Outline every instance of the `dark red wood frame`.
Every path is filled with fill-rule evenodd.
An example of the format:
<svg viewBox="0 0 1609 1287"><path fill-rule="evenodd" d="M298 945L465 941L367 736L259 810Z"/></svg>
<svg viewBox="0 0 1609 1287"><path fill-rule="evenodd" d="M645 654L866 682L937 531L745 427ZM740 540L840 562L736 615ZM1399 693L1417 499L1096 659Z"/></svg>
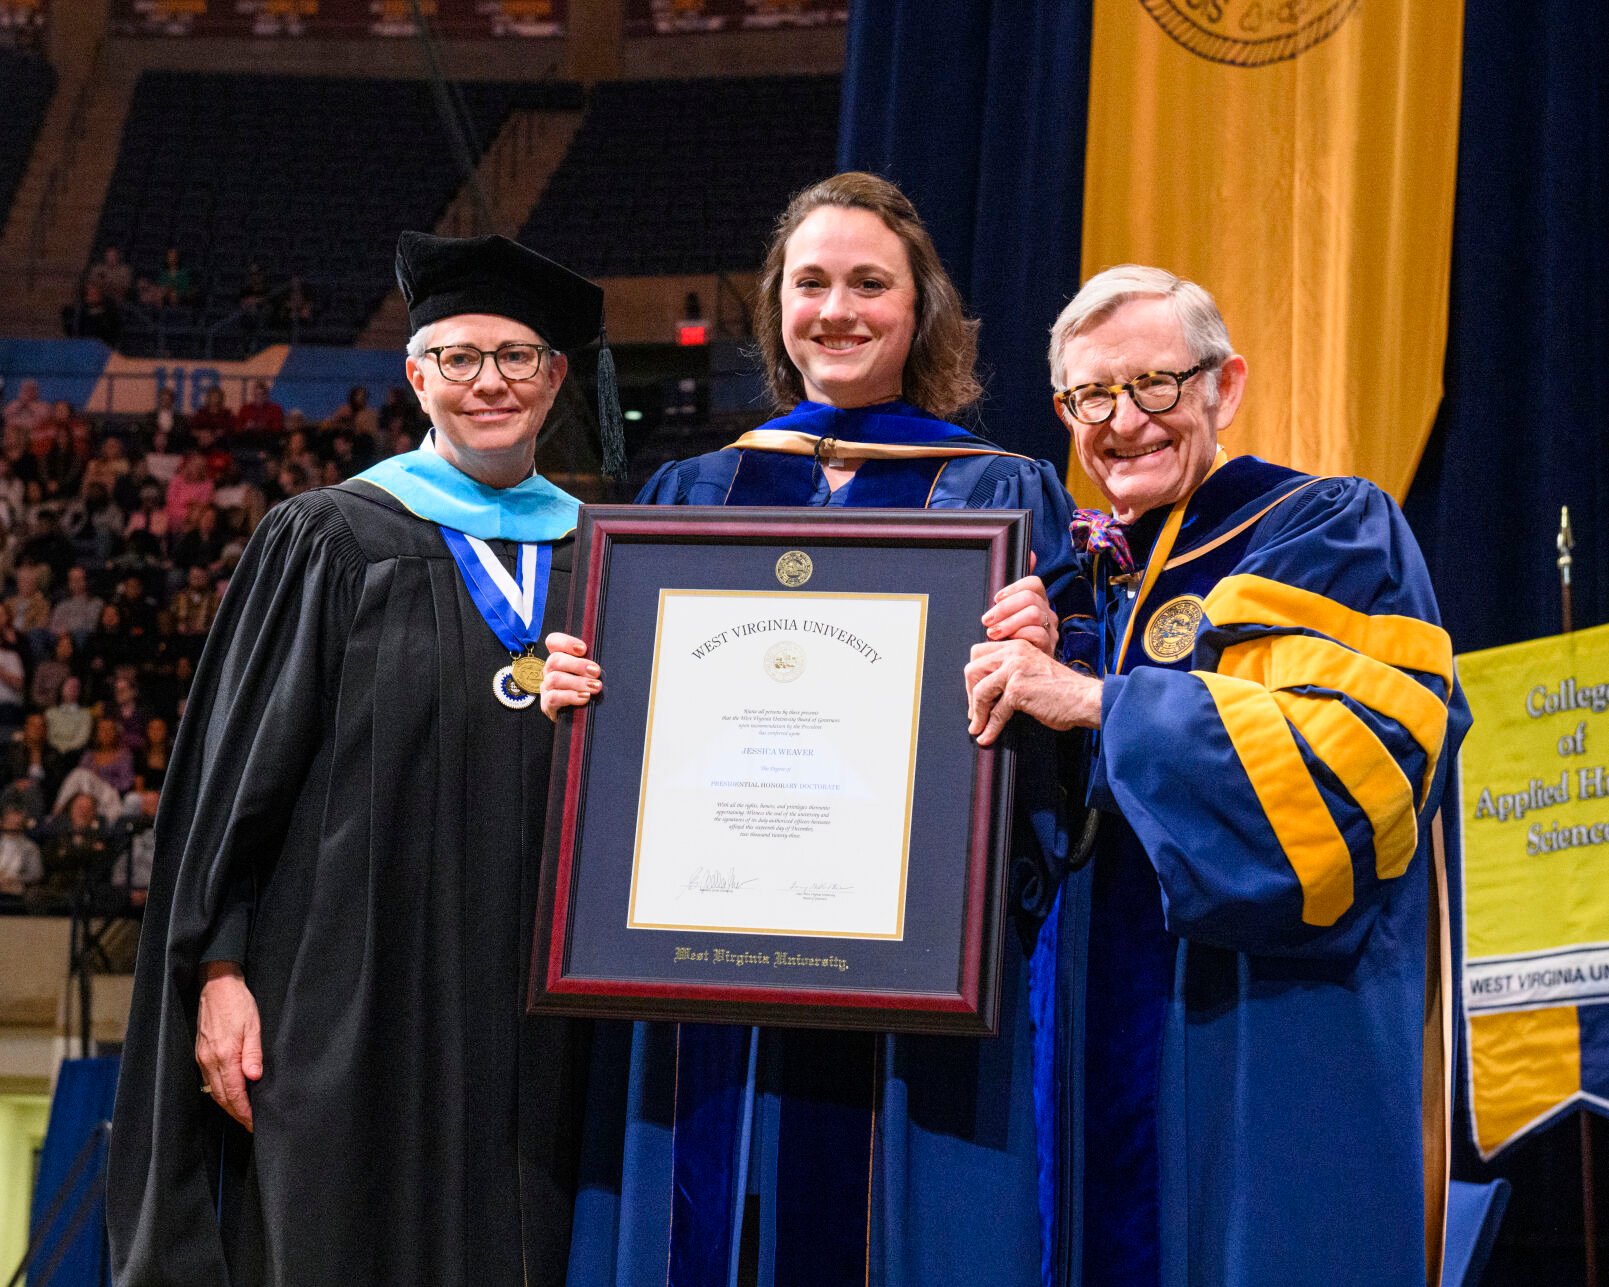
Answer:
<svg viewBox="0 0 1609 1287"><path fill-rule="evenodd" d="M587 707L558 719L540 892L533 943L528 1009L536 1012L631 1018L988 1035L997 1030L1014 763L1008 747L973 748L973 806L968 845L958 988L947 992L799 989L728 982L702 983L567 976L571 894L581 874L579 820L583 815L592 732ZM595 640L607 608L610 558L616 543L655 544L970 547L987 550L987 586L980 587L979 614L997 589L1027 573L1031 517L1027 511L905 510L611 506L581 507L569 612L570 632Z"/></svg>

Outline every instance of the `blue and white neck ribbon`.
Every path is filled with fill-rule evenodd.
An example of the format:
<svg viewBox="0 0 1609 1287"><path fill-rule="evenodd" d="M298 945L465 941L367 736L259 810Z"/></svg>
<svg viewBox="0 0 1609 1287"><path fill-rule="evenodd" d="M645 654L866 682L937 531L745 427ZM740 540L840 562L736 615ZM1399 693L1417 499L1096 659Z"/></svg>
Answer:
<svg viewBox="0 0 1609 1287"><path fill-rule="evenodd" d="M525 543L520 546L517 576L511 575L485 541L442 525L441 532L471 598L491 630L513 657L534 649L539 638L548 588L553 548L551 542Z"/></svg>

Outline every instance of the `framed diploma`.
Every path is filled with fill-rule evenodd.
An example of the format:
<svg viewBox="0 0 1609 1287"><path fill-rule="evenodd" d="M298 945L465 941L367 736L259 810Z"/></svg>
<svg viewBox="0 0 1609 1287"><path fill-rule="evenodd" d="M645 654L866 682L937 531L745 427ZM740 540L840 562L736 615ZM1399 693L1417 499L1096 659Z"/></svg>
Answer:
<svg viewBox="0 0 1609 1287"><path fill-rule="evenodd" d="M603 693L558 724L531 977L531 1010L622 1017L982 1034L996 1031L1013 767L1008 748L979 749L967 735L962 672L992 593L1026 572L1030 522L1026 512L586 506L581 511L569 620L603 670Z"/></svg>

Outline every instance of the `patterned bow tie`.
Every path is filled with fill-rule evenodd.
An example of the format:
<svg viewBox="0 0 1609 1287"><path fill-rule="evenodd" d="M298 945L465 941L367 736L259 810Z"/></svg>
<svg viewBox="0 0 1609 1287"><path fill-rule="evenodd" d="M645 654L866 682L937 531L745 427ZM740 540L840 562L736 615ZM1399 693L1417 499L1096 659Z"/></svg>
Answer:
<svg viewBox="0 0 1609 1287"><path fill-rule="evenodd" d="M1069 527L1074 548L1081 552L1106 552L1120 571L1126 573L1134 571L1134 562L1127 542L1125 526L1108 513L1093 509L1076 509Z"/></svg>

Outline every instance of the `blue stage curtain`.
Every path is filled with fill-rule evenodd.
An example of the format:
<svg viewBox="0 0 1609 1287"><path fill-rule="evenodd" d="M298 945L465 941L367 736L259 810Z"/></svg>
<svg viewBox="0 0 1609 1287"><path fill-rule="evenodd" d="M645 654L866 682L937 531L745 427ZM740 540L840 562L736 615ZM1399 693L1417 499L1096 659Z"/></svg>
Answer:
<svg viewBox="0 0 1609 1287"><path fill-rule="evenodd" d="M1493 0L1466 0L1460 147L1444 404L1405 508L1429 561L1443 614L1458 650L1467 651L1555 633L1562 626L1554 541L1561 505L1568 504L1575 529L1574 621L1577 629L1609 622L1609 91L1600 70L1609 52L1609 9L1599 0L1541 0L1520 10ZM1517 1145L1490 1164L1482 1165L1472 1148L1461 1081L1453 1174L1464 1181L1510 1180L1513 1193L1484 1282L1490 1287L1581 1281L1584 1264L1578 1130L1573 1116ZM1602 1122L1598 1122L1598 1243L1609 1234Z"/></svg>
<svg viewBox="0 0 1609 1287"><path fill-rule="evenodd" d="M1574 603L1576 628L1609 622L1609 150L1609 92L1601 69L1609 51L1609 8L1600 0L1540 0L1520 8L1494 0L1466 0L1463 91L1445 394L1441 412L1405 508L1427 556L1446 623L1460 652L1556 633L1561 623L1554 541L1561 505L1568 504L1576 533Z"/></svg>
<svg viewBox="0 0 1609 1287"><path fill-rule="evenodd" d="M62 1287L94 1287L110 1283L110 1266L105 1251L105 1195L94 1196L87 1214L74 1228L74 1217L92 1191L101 1185L106 1161L104 1141L98 1144L86 1167L79 1174L61 1206L52 1211L80 1153L99 1125L111 1118L119 1066L118 1056L67 1060L60 1068L40 1160L30 1222L31 1236L45 1240L27 1281L44 1281L44 1268L54 1262L56 1266L48 1281ZM71 1234L64 1250L61 1243Z"/></svg>
<svg viewBox="0 0 1609 1287"><path fill-rule="evenodd" d="M1046 355L1050 323L1078 286L1090 35L1089 0L858 0L851 8L839 146L840 168L873 170L894 179L914 201L972 313L983 320L981 346L987 395L981 407L983 432L1005 447L1064 466L1068 437L1052 412Z"/></svg>

